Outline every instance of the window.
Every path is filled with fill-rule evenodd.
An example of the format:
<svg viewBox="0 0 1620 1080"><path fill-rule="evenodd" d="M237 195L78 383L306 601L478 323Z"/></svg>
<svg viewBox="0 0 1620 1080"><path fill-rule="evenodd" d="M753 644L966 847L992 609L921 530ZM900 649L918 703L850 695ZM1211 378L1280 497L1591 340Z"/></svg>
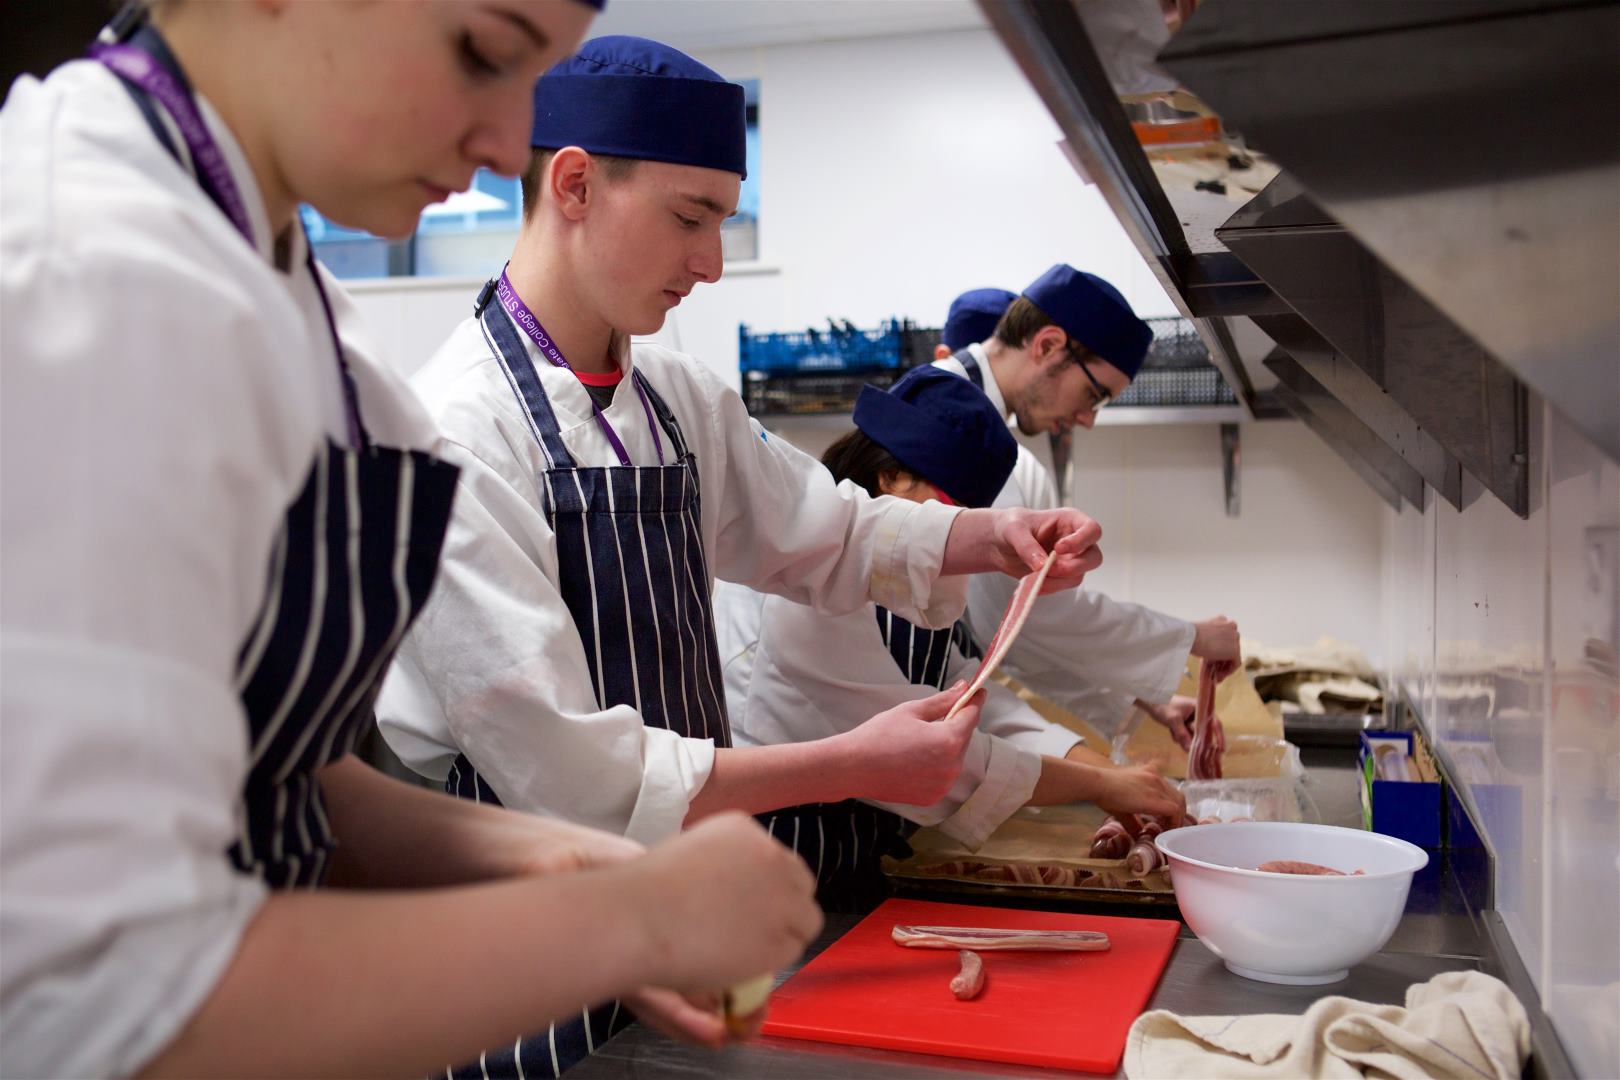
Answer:
<svg viewBox="0 0 1620 1080"><path fill-rule="evenodd" d="M522 219L520 181L480 169L470 189L425 209L413 237L396 242L333 224L307 205L300 209L317 255L336 277L348 279L405 276L453 276L487 278L496 272L509 255ZM721 235L726 261L751 260L758 257L759 189L758 80L742 81L745 92L747 124L746 165L749 176L742 182L737 214L725 222Z"/></svg>
<svg viewBox="0 0 1620 1080"><path fill-rule="evenodd" d="M758 259L760 146L758 120L759 80L743 80L746 105L746 169L748 174L741 184L737 213L725 222L722 233L723 251L726 262Z"/></svg>

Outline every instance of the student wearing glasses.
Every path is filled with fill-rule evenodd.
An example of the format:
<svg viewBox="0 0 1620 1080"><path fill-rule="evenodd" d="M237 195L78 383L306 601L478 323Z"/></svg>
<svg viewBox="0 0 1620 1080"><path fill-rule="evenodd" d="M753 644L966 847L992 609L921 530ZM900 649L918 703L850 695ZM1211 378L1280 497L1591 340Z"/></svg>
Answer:
<svg viewBox="0 0 1620 1080"><path fill-rule="evenodd" d="M1137 317L1119 291L1100 277L1057 263L1010 301L986 339L963 346L934 366L969 378L1024 435L1062 434L1076 427L1091 429L1100 410L1124 393L1141 367L1153 337L1149 325ZM1183 748L1191 741L1187 728L1194 704L1189 698L1174 695L1189 653L1207 660L1240 659L1237 623L1220 616L1194 624L1133 604L1117 602L1090 588L1041 599L1002 666L1032 690L1075 713L1110 738L1123 732L1135 706L1166 726ZM992 506L1038 509L1061 505L1053 476L1028 450L1020 447L1016 465ZM980 574L970 581L968 619L978 640L988 641L1015 588Z"/></svg>

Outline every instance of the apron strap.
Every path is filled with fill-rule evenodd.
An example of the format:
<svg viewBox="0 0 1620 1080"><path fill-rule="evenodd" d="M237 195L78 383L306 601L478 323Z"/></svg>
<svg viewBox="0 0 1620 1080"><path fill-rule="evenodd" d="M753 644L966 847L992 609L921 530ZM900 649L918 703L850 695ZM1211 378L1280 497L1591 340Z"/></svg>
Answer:
<svg viewBox="0 0 1620 1080"><path fill-rule="evenodd" d="M659 422L671 439L676 460L684 459L690 453L680 428L671 409L638 368L632 370L632 378L641 390L657 417Z"/></svg>
<svg viewBox="0 0 1620 1080"><path fill-rule="evenodd" d="M221 153L206 128L188 78L160 33L149 24L144 5L128 2L93 44L90 54L118 79L132 98L155 139L243 235L251 247L254 243L245 208L227 169L205 167L205 162L221 160ZM305 233L306 265L323 311L340 377L350 446L370 451L372 444L360 413L358 393L327 293L317 270L313 247ZM155 98L165 97L164 85L175 91L164 104L179 127L190 160L183 156L167 125L162 121ZM131 51L141 54L157 69L147 68L144 75L121 65ZM220 185L232 187L229 199Z"/></svg>
<svg viewBox="0 0 1620 1080"><path fill-rule="evenodd" d="M980 390L984 389L983 373L981 367L969 348L964 348L952 354L952 358L958 361L964 368L970 381Z"/></svg>
<svg viewBox="0 0 1620 1080"><path fill-rule="evenodd" d="M516 328L499 304L492 304L496 284L492 281L484 285L475 302L475 310L493 352L500 361L511 385L525 411L533 433L553 468L575 468L575 464L562 439L556 417L529 354ZM671 440L676 460L687 458L689 450L672 410L639 369L632 369L633 383Z"/></svg>
<svg viewBox="0 0 1620 1080"><path fill-rule="evenodd" d="M492 280L479 293L475 309L486 338L524 410L534 436L552 468L574 468L575 464L563 441L555 415L528 353L514 325L499 306L489 304L495 290Z"/></svg>

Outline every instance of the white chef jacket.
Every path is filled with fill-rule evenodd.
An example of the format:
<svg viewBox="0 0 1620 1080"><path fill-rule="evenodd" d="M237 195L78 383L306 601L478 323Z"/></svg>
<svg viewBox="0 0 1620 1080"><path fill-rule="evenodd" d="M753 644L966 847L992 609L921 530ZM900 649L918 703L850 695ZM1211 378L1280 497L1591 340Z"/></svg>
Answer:
<svg viewBox="0 0 1620 1080"><path fill-rule="evenodd" d="M1002 664L1002 669L1034 692L1080 716L1110 738L1122 731L1136 698L1155 703L1168 702L1178 685L1195 635L1193 624L1136 604L1115 601L1094 589L1080 588L1041 596ZM1053 509L1060 505L1053 477L1026 448L1020 445L1013 474L992 505L999 508ZM1003 575L976 575L970 580L968 618L977 639L988 643L1016 588L1016 581ZM968 346L980 366L986 395L1005 416L1008 410L981 343ZM957 359L936 360L935 366L966 377L966 370Z"/></svg>
<svg viewBox="0 0 1620 1080"><path fill-rule="evenodd" d="M869 717L904 703L932 696L933 688L910 683L885 645L872 604L845 615L826 615L779 597L765 596L737 585L721 584L715 589L716 623L727 628L720 636L733 733L739 746L775 745L816 740L853 729ZM1001 685L992 683L960 775L944 798L928 806L872 802L921 825L934 825L971 849L979 847L1002 822L1031 798L1040 775L1041 755L1063 756L1082 740L1074 733L1045 719ZM979 662L962 654L953 643L946 668L946 683L971 676Z"/></svg>
<svg viewBox="0 0 1620 1080"><path fill-rule="evenodd" d="M129 1074L170 1041L210 992L266 894L263 884L228 863L247 765L247 719L234 682L237 654L264 601L272 544L326 437L347 440L344 399L328 330L297 239L289 275L274 270L266 211L240 148L206 99L198 104L241 190L259 247L255 251L157 141L126 91L98 62L74 61L44 80L19 79L0 112L0 353L5 357L0 409L0 732L0 1075L79 1076ZM327 278L366 424L378 443L431 448L432 424L405 384L373 359L344 292Z"/></svg>
<svg viewBox="0 0 1620 1080"><path fill-rule="evenodd" d="M463 469L438 584L390 672L377 709L383 734L400 758L423 775L443 779L458 752L464 752L505 806L545 812L649 842L677 833L713 765L714 743L648 725L632 707L598 708L578 630L560 595L556 543L539 498L544 458L517 399L476 318L461 325L413 380L449 444L445 456ZM605 414L636 464L657 462L653 433L630 376L638 368L670 407L695 458L701 491L701 533L710 574L841 612L877 600L931 627L950 625L966 603L964 578L936 580L955 509L870 497L851 484L837 485L818 461L765 432L748 416L740 397L698 362L661 346L615 341L622 379ZM524 338L570 454L581 467L618 466L618 457L593 418L590 399L575 375L551 364Z"/></svg>

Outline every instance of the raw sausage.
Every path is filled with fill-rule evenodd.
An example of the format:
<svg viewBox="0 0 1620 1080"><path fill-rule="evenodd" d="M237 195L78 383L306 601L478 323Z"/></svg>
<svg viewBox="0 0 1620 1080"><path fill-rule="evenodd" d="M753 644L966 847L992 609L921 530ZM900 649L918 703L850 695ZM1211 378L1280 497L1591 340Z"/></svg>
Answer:
<svg viewBox="0 0 1620 1080"><path fill-rule="evenodd" d="M1317 864L1295 860L1274 860L1260 864L1256 869L1265 872L1300 875L1329 876L1352 876L1361 875L1365 872L1359 869L1351 875L1347 875L1342 871Z"/></svg>
<svg viewBox="0 0 1620 1080"><path fill-rule="evenodd" d="M961 969L950 981L950 990L960 1000L969 1000L977 996L984 988L985 976L982 959L973 951L960 950Z"/></svg>

